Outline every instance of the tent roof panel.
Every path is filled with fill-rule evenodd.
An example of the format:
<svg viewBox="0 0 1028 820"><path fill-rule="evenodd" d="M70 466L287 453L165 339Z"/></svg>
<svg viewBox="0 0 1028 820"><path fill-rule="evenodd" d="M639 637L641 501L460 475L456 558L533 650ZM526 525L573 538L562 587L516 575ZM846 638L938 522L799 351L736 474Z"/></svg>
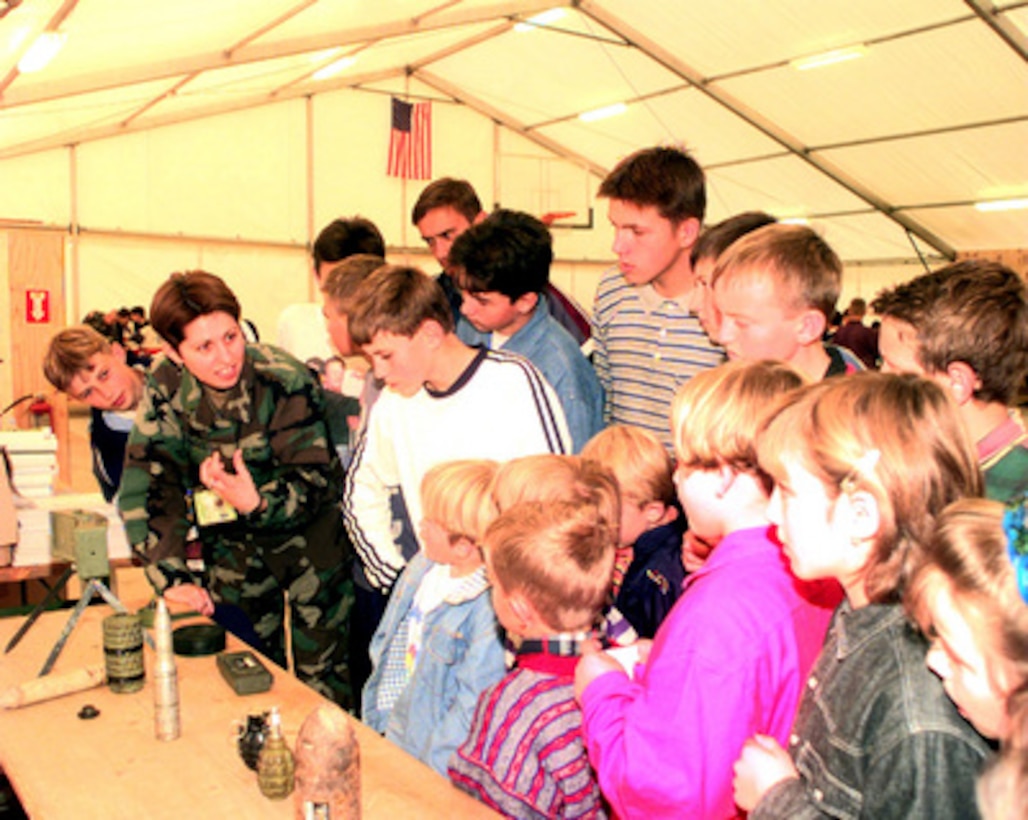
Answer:
<svg viewBox="0 0 1028 820"><path fill-rule="evenodd" d="M900 207L1028 196L1028 120L1019 122L893 141L887 144L863 144L824 152L827 159L852 177L874 187L882 197ZM1007 149L1008 145L1023 145L1027 149L1012 155Z"/></svg>
<svg viewBox="0 0 1028 820"><path fill-rule="evenodd" d="M829 179L798 157L782 156L731 166L716 167L707 171L710 218L716 220L740 211L756 209L765 210L781 218L807 217L845 212L874 210L869 204Z"/></svg>
<svg viewBox="0 0 1028 820"><path fill-rule="evenodd" d="M663 0L555 0L567 13L549 29L515 33L513 24L555 4L552 0L268 0L247 4L184 0L166 6L113 0L32 0L0 16L0 159L307 95L317 98L351 87L461 102L486 117L474 138L476 146L492 138L494 120L595 175L602 174L627 153L653 143L684 142L709 171L712 215L760 206L778 213L851 214L845 220L886 225L885 238L864 227L843 234L854 243L866 235L868 256L902 252L905 225L942 250L1025 243L1020 217L989 215L939 205L1025 193L1028 108L1028 7L1023 0L820 0L746 0L669 4ZM13 67L35 34L49 26L68 35L63 49L44 71L22 75ZM864 58L805 73L787 65L794 58L861 43L868 45ZM359 64L330 80L314 81L309 76L338 47L358 54ZM626 115L586 125L575 118L581 112L619 101L629 103ZM443 156L460 156L462 130L441 123L436 143Z"/></svg>
<svg viewBox="0 0 1028 820"><path fill-rule="evenodd" d="M863 58L801 72L788 65L773 70L732 78L718 84L728 93L764 116L806 146L811 146L1028 115L1028 92L1024 62L1009 48L996 48L997 36L979 22L973 21L924 33L916 37L871 46Z"/></svg>
<svg viewBox="0 0 1028 820"><path fill-rule="evenodd" d="M590 155L603 165L610 167L640 146L664 143L676 143L688 148L703 166L746 158L782 154L782 147L696 90L686 88L632 104L624 115L594 123L584 123L576 119L558 123L538 129L563 144L588 146Z"/></svg>
<svg viewBox="0 0 1028 820"><path fill-rule="evenodd" d="M433 72L468 89L471 93L497 107L501 107L527 125L569 116L680 84L680 80L636 49L612 44L606 41L573 36L547 29L524 32L514 31L446 58L431 67Z"/></svg>
<svg viewBox="0 0 1028 820"><path fill-rule="evenodd" d="M954 19L971 16L967 6L959 0L862 0L858 3L834 0L813 3L808 0L724 0L714 3L641 3L636 0L602 0L585 6L600 6L664 43L673 44L674 51L703 76L709 78L770 65Z"/></svg>

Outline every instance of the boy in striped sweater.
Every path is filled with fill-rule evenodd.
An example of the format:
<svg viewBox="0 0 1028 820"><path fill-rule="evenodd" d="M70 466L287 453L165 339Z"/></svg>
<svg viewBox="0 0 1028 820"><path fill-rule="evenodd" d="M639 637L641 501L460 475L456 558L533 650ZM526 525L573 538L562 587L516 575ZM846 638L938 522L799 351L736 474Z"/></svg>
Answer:
<svg viewBox="0 0 1028 820"><path fill-rule="evenodd" d="M607 812L582 740L582 714L574 699L573 674L582 646L593 638L591 630L604 605L611 581L619 520L606 514L603 504L552 502L521 502L506 510L488 529L483 544L496 615L515 647L514 669L480 696L469 736L451 759L449 774L456 785L507 816L521 818L606 818Z"/></svg>

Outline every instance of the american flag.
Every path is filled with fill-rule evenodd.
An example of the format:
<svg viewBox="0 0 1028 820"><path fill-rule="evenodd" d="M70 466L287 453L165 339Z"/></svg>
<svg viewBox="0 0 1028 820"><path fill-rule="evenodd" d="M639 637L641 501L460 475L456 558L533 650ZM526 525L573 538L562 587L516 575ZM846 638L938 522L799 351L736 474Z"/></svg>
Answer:
<svg viewBox="0 0 1028 820"><path fill-rule="evenodd" d="M392 97L392 112L387 175L408 179L430 179L432 174L431 169L431 102L409 103Z"/></svg>

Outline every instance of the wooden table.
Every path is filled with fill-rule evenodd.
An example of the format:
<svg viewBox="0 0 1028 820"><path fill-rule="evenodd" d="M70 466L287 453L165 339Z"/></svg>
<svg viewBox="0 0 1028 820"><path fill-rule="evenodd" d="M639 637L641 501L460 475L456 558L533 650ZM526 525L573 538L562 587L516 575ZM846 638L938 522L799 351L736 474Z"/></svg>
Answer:
<svg viewBox="0 0 1028 820"><path fill-rule="evenodd" d="M275 681L269 693L238 697L217 673L214 657L177 658L183 735L173 742L155 740L151 676L153 655L146 649L147 685L135 694L113 694L106 686L19 709L0 711L0 765L13 784L29 817L44 819L83 818L288 818L293 817L293 797L273 802L260 795L255 773L245 767L236 751L236 723L250 713L280 707L286 739L292 747L304 718L325 699L267 661ZM359 722L354 722L361 750L363 818L458 818L497 817L489 809L459 791L445 779ZM0 690L35 676L70 614L66 610L45 613L9 655L0 655ZM105 603L86 609L59 659L54 673L102 662L101 620L112 611ZM134 578L130 583L121 582L121 598L131 610L144 601L143 589ZM4 646L23 618L0 619L0 646ZM99 708L100 717L81 721L76 715L85 703ZM231 635L228 649L243 648Z"/></svg>

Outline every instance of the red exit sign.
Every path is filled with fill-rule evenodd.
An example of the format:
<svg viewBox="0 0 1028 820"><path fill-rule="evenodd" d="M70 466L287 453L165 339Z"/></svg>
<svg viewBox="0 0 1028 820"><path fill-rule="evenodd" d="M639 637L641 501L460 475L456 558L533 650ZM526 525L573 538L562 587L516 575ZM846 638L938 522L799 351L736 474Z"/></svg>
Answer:
<svg viewBox="0 0 1028 820"><path fill-rule="evenodd" d="M46 290L41 290L31 289L26 291L26 320L28 324L43 323L48 323L50 320L50 292Z"/></svg>

